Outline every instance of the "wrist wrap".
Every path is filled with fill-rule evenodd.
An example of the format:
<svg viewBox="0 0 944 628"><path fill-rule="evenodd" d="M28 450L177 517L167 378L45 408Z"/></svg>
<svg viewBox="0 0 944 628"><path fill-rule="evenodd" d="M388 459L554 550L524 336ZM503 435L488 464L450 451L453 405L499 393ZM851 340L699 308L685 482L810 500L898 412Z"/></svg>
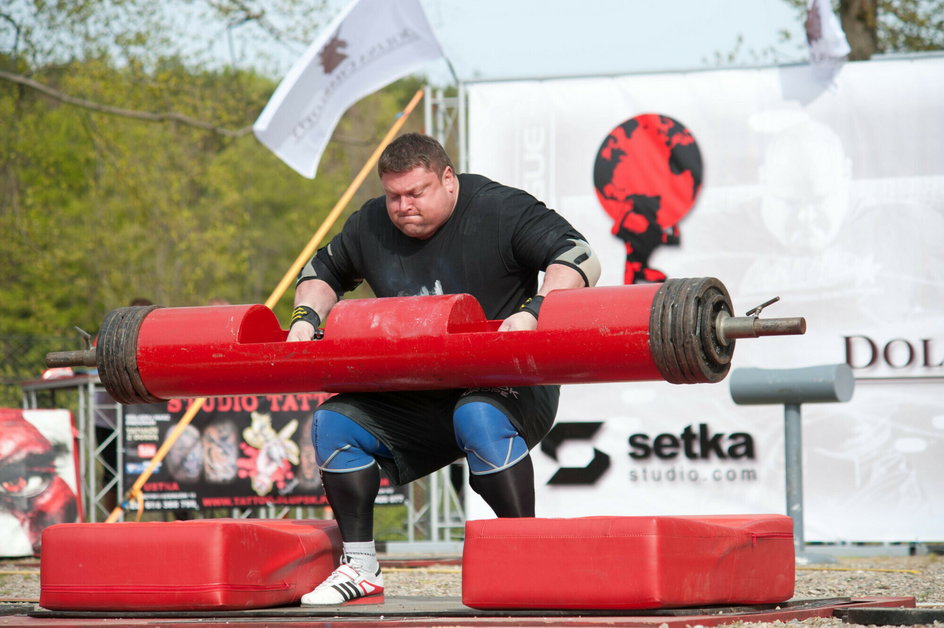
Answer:
<svg viewBox="0 0 944 628"><path fill-rule="evenodd" d="M539 310L544 299L544 296L538 295L526 300L519 309L519 311L525 311L533 315L537 320L539 315Z"/></svg>
<svg viewBox="0 0 944 628"><path fill-rule="evenodd" d="M310 307L303 305L301 305L294 308L290 322L290 327L301 320L310 323L317 331L321 324L321 320L318 314Z"/></svg>

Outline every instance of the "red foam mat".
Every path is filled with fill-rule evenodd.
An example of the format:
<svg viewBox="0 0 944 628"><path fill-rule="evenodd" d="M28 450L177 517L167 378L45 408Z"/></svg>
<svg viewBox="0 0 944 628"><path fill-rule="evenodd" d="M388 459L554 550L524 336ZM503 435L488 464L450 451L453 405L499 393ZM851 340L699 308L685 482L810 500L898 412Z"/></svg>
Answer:
<svg viewBox="0 0 944 628"><path fill-rule="evenodd" d="M475 609L650 609L722 604L754 604L777 603L790 599L794 592L795 568L792 519L782 515L724 515L716 516L589 517L566 519L499 519L467 521L463 554L462 603Z"/></svg>
<svg viewBox="0 0 944 628"><path fill-rule="evenodd" d="M52 526L43 531L40 606L53 610L154 610L249 609L294 603L326 578L336 566L342 550L336 522L319 520L267 520L211 519L186 521L66 524Z"/></svg>

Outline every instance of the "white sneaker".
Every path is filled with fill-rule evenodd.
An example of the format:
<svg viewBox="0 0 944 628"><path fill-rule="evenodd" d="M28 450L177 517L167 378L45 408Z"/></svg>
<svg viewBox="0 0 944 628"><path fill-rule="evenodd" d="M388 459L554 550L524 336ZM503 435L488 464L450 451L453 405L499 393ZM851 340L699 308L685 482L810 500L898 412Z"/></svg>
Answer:
<svg viewBox="0 0 944 628"><path fill-rule="evenodd" d="M339 605L351 602L360 598L384 594L383 579L379 566L375 573L360 571L346 561L343 557L340 566L323 582L312 591L304 595L301 599L301 606Z"/></svg>

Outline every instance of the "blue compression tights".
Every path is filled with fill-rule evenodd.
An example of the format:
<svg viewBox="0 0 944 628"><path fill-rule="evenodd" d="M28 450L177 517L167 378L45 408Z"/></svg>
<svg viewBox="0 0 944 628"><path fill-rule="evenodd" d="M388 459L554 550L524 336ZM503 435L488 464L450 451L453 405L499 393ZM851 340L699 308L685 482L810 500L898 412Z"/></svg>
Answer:
<svg viewBox="0 0 944 628"><path fill-rule="evenodd" d="M317 410L312 425L312 438L318 466L322 471L323 484L345 541L367 541L372 539L373 503L377 493L380 478L375 456L393 458L389 449L375 437L348 417L330 410ZM490 404L482 402L469 402L455 411L453 420L457 443L466 453L471 475L470 486L485 499L499 517L534 517L533 469L526 444L505 414Z"/></svg>
<svg viewBox="0 0 944 628"><path fill-rule="evenodd" d="M504 470L523 459L528 453L527 445L505 414L493 405L482 402L469 402L455 410L453 421L457 443L466 453L470 471L474 475L488 474ZM312 439L319 469L334 472L350 472L366 468L374 463L374 456L393 457L388 448L361 426L342 414L329 410L317 410L312 426Z"/></svg>
<svg viewBox="0 0 944 628"><path fill-rule="evenodd" d="M454 413L453 422L457 442L460 448L466 452L470 472L473 476L495 473L509 468L528 455L528 446L505 414L493 405L483 402L470 402L459 407Z"/></svg>
<svg viewBox="0 0 944 628"><path fill-rule="evenodd" d="M374 456L393 457L389 449L375 437L353 420L339 413L329 410L319 410L315 412L312 424L312 440L318 465L321 470L341 473L361 470L375 464Z"/></svg>

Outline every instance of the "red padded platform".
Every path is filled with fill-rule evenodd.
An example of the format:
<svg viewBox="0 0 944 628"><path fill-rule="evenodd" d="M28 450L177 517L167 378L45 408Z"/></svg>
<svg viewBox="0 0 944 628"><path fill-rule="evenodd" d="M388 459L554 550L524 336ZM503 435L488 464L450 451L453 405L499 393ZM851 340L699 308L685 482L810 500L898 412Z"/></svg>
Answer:
<svg viewBox="0 0 944 628"><path fill-rule="evenodd" d="M51 526L43 531L40 606L52 610L155 610L248 609L295 603L327 577L337 565L341 552L340 535L335 521L313 520L268 520L212 519L187 521L65 524Z"/></svg>
<svg viewBox="0 0 944 628"><path fill-rule="evenodd" d="M794 590L795 561L791 518L779 515L709 516L593 517L566 519L500 519L467 521L463 554L462 602L469 607L484 609L645 609L701 605L778 603L792 598Z"/></svg>

